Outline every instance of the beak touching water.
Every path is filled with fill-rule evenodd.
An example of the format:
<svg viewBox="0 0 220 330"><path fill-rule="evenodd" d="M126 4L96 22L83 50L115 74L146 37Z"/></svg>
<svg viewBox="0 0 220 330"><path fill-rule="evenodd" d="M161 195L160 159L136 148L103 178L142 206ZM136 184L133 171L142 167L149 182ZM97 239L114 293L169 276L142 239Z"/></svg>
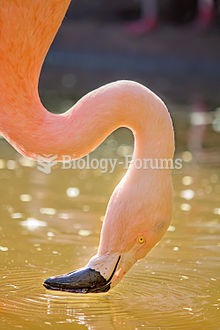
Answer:
<svg viewBox="0 0 220 330"><path fill-rule="evenodd" d="M96 256L92 258L86 267L63 275L51 277L45 280L44 285L47 289L65 291L75 293L96 293L107 292L112 286L112 281L118 268L121 258L120 254L116 256L114 253L114 255L110 255L99 257Z"/></svg>
<svg viewBox="0 0 220 330"><path fill-rule="evenodd" d="M53 290L57 290L75 293L97 293L106 292L120 282L123 277L137 260L142 258L152 249L144 244L145 241L142 236L131 245L129 250L121 248L113 252L98 251L99 253L91 258L85 267L63 275L51 277L45 280L44 285L47 289Z"/></svg>

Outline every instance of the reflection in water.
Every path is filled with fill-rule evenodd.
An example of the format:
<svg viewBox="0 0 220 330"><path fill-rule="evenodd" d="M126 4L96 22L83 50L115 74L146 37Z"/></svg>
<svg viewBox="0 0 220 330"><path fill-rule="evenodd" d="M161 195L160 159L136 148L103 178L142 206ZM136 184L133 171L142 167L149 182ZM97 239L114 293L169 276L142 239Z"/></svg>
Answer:
<svg viewBox="0 0 220 330"><path fill-rule="evenodd" d="M202 329L219 330L220 312L219 261L220 207L219 203L220 187L220 167L206 165L202 167L189 162L184 165L183 169L173 175L175 192L174 219L166 235L158 245L146 258L137 263L118 286L106 294L75 295L67 293L46 291L42 285L44 279L52 275L67 272L85 264L91 256L95 254L99 239L99 234L108 199L114 187L124 173L123 169L118 166L113 174L103 174L98 170L61 170L58 166L49 176L38 171L33 162L20 157L1 140L0 181L1 204L0 209L0 255L1 265L0 276L1 280L0 293L0 329L22 328L27 329L46 329L51 326L55 329L143 329ZM123 157L127 152L131 153L131 147L124 142L132 138L123 130L112 135L95 154L107 157ZM186 151L183 156L189 161L189 155Z"/></svg>

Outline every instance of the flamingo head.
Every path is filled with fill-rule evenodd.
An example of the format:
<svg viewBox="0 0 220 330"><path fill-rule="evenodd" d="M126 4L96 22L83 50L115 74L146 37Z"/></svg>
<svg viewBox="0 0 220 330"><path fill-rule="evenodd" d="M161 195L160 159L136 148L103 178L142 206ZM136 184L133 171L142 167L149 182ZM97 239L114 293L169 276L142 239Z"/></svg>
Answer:
<svg viewBox="0 0 220 330"><path fill-rule="evenodd" d="M133 235L137 237L129 244L123 244L116 250L105 251L104 253L100 252L98 254L91 258L87 265L83 268L66 274L49 278L44 282L44 286L48 289L66 291L76 293L97 293L106 292L117 284L123 277L137 260L145 256L159 239L147 243L146 237L150 237L149 233L145 232L138 235Z"/></svg>
<svg viewBox="0 0 220 330"><path fill-rule="evenodd" d="M70 273L64 275L52 277L48 279L44 282L44 286L49 289L56 290L68 291L76 293L98 293L107 291L118 283L136 261L144 257L161 238L165 232L169 224L171 216L171 204L170 199L166 199L166 203L155 202L155 198L153 196L154 203L141 201L136 203L124 203L116 198L117 202L116 205L112 199L108 208L101 235L101 239L97 255L91 258L85 267Z"/></svg>
<svg viewBox="0 0 220 330"><path fill-rule="evenodd" d="M128 222L126 227L123 226L123 220L118 227L118 222L106 222L103 228L98 254L91 258L87 265L85 267L70 273L49 278L44 282L44 286L48 289L55 290L67 291L75 293L95 293L106 292L117 284L123 277L137 260L143 258L160 239L166 230L169 223L169 221L159 220L158 221L148 222L148 229L141 230L143 226L143 221L130 223ZM146 228L146 223L144 227Z"/></svg>

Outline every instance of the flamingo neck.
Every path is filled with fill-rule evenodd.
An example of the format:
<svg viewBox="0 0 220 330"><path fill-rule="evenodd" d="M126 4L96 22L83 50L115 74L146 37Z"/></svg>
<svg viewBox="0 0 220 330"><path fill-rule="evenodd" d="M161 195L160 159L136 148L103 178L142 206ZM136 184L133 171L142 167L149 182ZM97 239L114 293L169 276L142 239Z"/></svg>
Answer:
<svg viewBox="0 0 220 330"><path fill-rule="evenodd" d="M137 83L128 81L119 81L114 83L106 85L86 95L69 110L65 113L60 115L53 114L49 112L44 108L39 99L38 94L33 95L29 100L20 100L16 103L3 103L2 111L0 121L0 131L3 135L19 152L25 156L35 159L40 155L47 154L52 154L56 155L58 160L62 160L62 156L69 155L74 159L85 156L103 142L106 137L119 127L127 127L131 129L135 138L135 148L134 157L139 159L150 158L173 158L174 142L172 124L169 115L165 106L159 98L149 90L143 86Z"/></svg>
<svg viewBox="0 0 220 330"><path fill-rule="evenodd" d="M4 0L4 5L0 9L0 61L5 64L0 66L0 131L15 148L24 155L33 158L43 154L56 154L59 160L64 155L71 155L74 159L83 156L100 144L110 133L119 127L124 126L129 127L135 135L135 157L172 157L174 149L172 124L165 106L157 96L144 87L136 83L123 81L110 84L88 94L83 98L71 109L64 114L60 115L51 114L41 104L38 93L38 83L41 66L51 43L61 23L69 4L71 0L50 0L43 4L41 0L36 0L30 5L28 0L19 2L14 0L10 1ZM51 20L48 25L48 16Z"/></svg>
<svg viewBox="0 0 220 330"><path fill-rule="evenodd" d="M50 46L62 22L64 16L70 3L70 0L53 0L42 2L42 0L35 0L31 2L28 0L19 1L15 0L8 1L2 0L0 10L0 59L1 63L0 70L0 87L4 89L4 98L16 102L18 94L20 99L28 97L33 95L37 98L38 83L40 71L44 60Z"/></svg>
<svg viewBox="0 0 220 330"><path fill-rule="evenodd" d="M44 2L40 0L29 1L3 0L0 10L0 74L0 132L22 155L36 159L38 155L53 154L57 156L57 160L62 160L62 155L69 155L74 159L84 156L95 148L114 130L123 126L130 128L134 134L135 140L134 160L138 159L155 158L169 159L173 157L174 147L174 140L172 123L165 105L157 96L148 89L138 83L127 81L121 81L106 85L86 95L67 112L60 115L53 114L47 111L41 103L38 94L38 81L41 67L49 47L59 27L70 2L69 0L52 0ZM142 231L145 235L147 229L152 228L151 235L148 241L150 248L157 242L166 228L171 218L171 198L172 192L169 171L165 170L157 171L150 171L138 170L132 165L121 182L115 190L108 206L105 220L102 230L99 254L104 254L116 250L121 244L121 249L127 250L128 246L126 242L130 242L131 230L136 236ZM163 228L158 235L153 234L155 228ZM120 243L123 234L123 244ZM137 258L144 254L139 253Z"/></svg>

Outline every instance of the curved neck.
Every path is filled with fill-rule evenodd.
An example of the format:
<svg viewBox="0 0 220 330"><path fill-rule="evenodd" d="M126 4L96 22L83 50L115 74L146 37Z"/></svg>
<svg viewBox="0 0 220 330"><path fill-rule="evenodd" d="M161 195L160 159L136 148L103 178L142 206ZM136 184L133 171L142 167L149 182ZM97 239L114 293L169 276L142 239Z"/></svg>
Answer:
<svg viewBox="0 0 220 330"><path fill-rule="evenodd" d="M124 126L129 127L135 135L135 157L140 158L149 157L172 158L174 146L172 124L165 106L159 98L145 87L136 83L123 81L110 84L88 94L83 98L71 109L64 114L60 115L51 114L41 104L38 94L38 81L41 67L49 47L61 23L70 2L69 0L51 0L44 3L40 0L36 0L30 5L29 0L17 1L13 0L9 1L4 0L0 10L0 61L5 64L0 66L0 131L15 148L24 155L34 158L38 155L47 154L56 154L60 159L62 155L70 155L74 158L82 157L96 147L113 131L119 127ZM48 16L51 20L48 25Z"/></svg>
<svg viewBox="0 0 220 330"><path fill-rule="evenodd" d="M62 155L69 155L74 159L83 157L103 142L108 135L119 127L127 127L131 129L135 138L135 147L134 158L172 158L174 150L174 139L171 119L165 106L159 98L149 90L143 86L137 83L128 81L119 81L104 86L86 95L67 112L60 115L53 114L47 111L37 99L32 96L32 103L22 101L15 104L7 103L2 105L6 112L2 111L0 121L0 131L3 135L19 152L28 157L35 159L39 155L48 154L52 154L56 155L58 160L62 160Z"/></svg>

